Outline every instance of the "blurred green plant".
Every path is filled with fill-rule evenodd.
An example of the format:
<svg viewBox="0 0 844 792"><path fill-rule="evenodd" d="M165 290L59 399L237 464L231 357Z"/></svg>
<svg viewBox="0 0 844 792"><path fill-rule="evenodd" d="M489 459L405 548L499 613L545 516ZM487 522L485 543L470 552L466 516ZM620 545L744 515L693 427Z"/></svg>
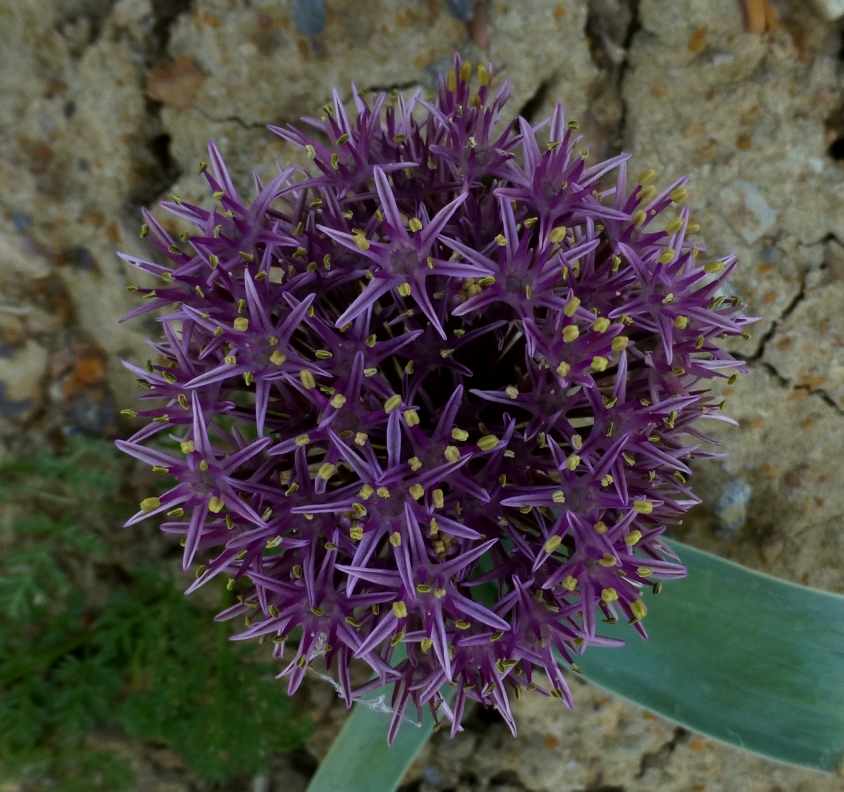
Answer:
<svg viewBox="0 0 844 792"><path fill-rule="evenodd" d="M120 476L132 471L106 441L76 441L60 458L38 452L0 466L0 636L0 780L25 778L29 790L117 792L132 785L130 764L113 750L99 748L91 735L112 736L120 732L136 740L163 745L179 755L186 766L213 784L266 769L274 753L297 746L308 734L308 724L295 713L282 685L272 679L273 665L260 659L258 647L229 643L227 625L213 624L210 610L190 602L142 550L129 571L110 561L107 537L131 510L130 486Z"/></svg>

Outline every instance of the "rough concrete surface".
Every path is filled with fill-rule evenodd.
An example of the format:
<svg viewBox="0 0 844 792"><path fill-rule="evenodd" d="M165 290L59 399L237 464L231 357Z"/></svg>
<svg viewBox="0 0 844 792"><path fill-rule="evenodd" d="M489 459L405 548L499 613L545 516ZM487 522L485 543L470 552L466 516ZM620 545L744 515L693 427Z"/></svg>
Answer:
<svg viewBox="0 0 844 792"><path fill-rule="evenodd" d="M319 112L335 85L346 98L352 78L362 90L430 88L457 48L472 60L484 58L513 81L513 108L537 119L562 100L600 157L625 149L634 153L633 168L656 167L663 182L690 173L690 206L712 253L738 252L742 261L731 287L760 319L752 340L734 346L750 362L751 374L723 390L739 430L712 427L730 455L697 471L698 490L705 502L674 535L742 563L806 584L844 593L844 466L838 463L844 430L844 103L841 23L823 20L809 1L770 0L758 33L739 0L478 0L472 23L456 20L443 0L327 0L327 25L317 37L296 32L289 3L279 0L5 0L0 5L0 455L55 429L114 433L114 412L134 400L134 385L119 359L145 357L144 323L117 324L134 303L124 290L131 277L113 251L141 252L139 208L173 192L199 201L207 198L196 170L208 139L214 137L242 187L258 172L298 156L263 128ZM433 740L408 776L406 790L604 792L620 791L821 792L844 789L844 781L758 759L693 735L600 691L577 683L575 712L530 696L515 707L521 731L515 740L497 723L474 722L459 740ZM316 689L310 707L319 725L305 757L281 757L272 776L256 780L256 790L299 791L338 728L342 710ZM122 746L137 760L143 792L173 792L193 788L165 760L135 746Z"/></svg>

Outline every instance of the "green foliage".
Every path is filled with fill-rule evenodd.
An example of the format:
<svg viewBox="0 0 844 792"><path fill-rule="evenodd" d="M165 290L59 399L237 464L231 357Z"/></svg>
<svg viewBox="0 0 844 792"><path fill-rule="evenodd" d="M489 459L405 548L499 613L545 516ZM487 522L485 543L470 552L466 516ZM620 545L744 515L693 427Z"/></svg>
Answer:
<svg viewBox="0 0 844 792"><path fill-rule="evenodd" d="M274 752L294 747L306 737L307 725L296 716L281 684L272 678L273 664L257 656L256 646L230 643L228 627L212 621L212 611L199 607L181 593L171 578L160 571L161 562L135 551L137 564L128 570L110 561L107 536L120 536L120 526L136 498L120 475L130 470L105 442L77 443L61 458L40 454L0 466L0 512L5 526L0 537L0 718L0 780L25 776L30 790L118 792L131 786L132 775L126 762L111 751L94 747L90 736L121 730L133 739L164 745L180 755L186 765L211 783L222 783L235 776L255 773L267 767Z"/></svg>

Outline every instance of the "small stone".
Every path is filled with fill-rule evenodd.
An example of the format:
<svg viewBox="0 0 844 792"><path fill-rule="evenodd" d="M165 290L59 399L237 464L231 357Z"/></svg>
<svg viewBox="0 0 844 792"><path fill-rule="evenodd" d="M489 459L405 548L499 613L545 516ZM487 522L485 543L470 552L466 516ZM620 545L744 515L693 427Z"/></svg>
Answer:
<svg viewBox="0 0 844 792"><path fill-rule="evenodd" d="M714 507L714 513L718 523L717 533L726 538L734 538L743 527L745 523L747 514L747 508L752 492L751 487L743 481L734 479L729 481L724 488Z"/></svg>
<svg viewBox="0 0 844 792"><path fill-rule="evenodd" d="M169 107L179 110L188 107L196 97L207 78L194 61L185 56L179 56L169 64L152 70L147 81L146 93L149 98L160 102Z"/></svg>

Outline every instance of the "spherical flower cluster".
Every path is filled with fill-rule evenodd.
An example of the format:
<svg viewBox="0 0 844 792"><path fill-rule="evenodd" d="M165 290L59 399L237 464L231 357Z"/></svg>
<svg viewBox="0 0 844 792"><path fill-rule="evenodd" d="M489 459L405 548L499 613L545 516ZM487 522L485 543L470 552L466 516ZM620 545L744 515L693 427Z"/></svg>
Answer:
<svg viewBox="0 0 844 792"><path fill-rule="evenodd" d="M472 68L457 58L434 99L379 95L370 107L355 90L356 119L350 119L337 92L311 137L292 127L271 130L306 151L316 169L285 168L249 202L240 198L214 144L203 170L218 205L210 211L176 199L162 206L199 230L176 239L148 212L143 230L168 264L122 258L165 283L137 290L146 303L129 316L165 308L154 362L131 368L155 405L135 413L150 423L119 447L177 480L165 495L146 499L128 525L164 512L163 531L184 536L184 567L203 557L193 589L221 574L243 594L219 619L244 616L247 627L237 638L271 638L292 694L316 659L328 665L347 704L377 685L394 684L392 740L409 704L430 708L457 732L467 699L496 708L514 729L508 696L528 688L572 702L563 673L588 646L620 643L597 635L596 618L628 620L643 638L644 592L686 572L660 538L696 501L688 486L689 460L714 455L702 448L698 419L726 420L704 384L744 368L715 342L744 332L737 299L718 295L736 259L700 263L683 178L659 190L652 169L628 181L626 153L593 165L561 106L538 127L521 118L498 127L508 87L492 92L489 68L477 66L477 92L470 88ZM353 690L348 670L356 657L374 670L373 682ZM181 444L181 457L149 447L164 429Z"/></svg>

